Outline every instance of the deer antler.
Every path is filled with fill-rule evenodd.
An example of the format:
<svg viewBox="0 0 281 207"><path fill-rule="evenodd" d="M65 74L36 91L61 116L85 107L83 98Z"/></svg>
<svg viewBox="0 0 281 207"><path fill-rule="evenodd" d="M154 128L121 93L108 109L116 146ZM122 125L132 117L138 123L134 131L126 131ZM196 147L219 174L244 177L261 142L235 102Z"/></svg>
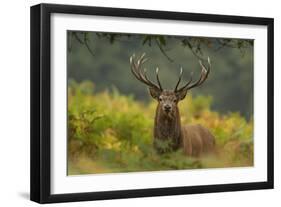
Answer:
<svg viewBox="0 0 281 207"><path fill-rule="evenodd" d="M148 78L146 74L146 70L144 67L143 71L141 68L144 63L149 59L145 58L145 54L144 52L138 60L135 60L135 55L133 54L130 58L130 60L131 70L133 74L138 80L147 85L150 87L156 88L162 91L163 90L160 82L158 72L159 74L159 70L160 69L156 68L156 75L157 83L159 84L156 84L150 80Z"/></svg>
<svg viewBox="0 0 281 207"><path fill-rule="evenodd" d="M208 66L207 68L203 65L201 60L199 60L199 63L201 67L201 72L200 77L196 82L192 83L191 83L192 81L193 73L191 73L191 77L189 81L183 86L179 89L177 89L180 83L182 77L183 71L181 67L181 69L179 79L174 90L174 92L179 92L185 90L190 90L192 88L199 86L204 83L204 82L207 78L210 72L211 66L210 59L208 56Z"/></svg>

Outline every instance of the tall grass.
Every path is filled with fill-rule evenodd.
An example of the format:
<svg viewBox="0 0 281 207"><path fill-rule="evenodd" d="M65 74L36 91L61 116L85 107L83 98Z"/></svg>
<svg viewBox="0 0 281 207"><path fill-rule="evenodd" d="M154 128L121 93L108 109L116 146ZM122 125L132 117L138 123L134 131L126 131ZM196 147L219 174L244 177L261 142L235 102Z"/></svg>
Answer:
<svg viewBox="0 0 281 207"><path fill-rule="evenodd" d="M179 103L182 124L199 123L211 130L216 139L216 151L214 155L197 158L186 157L181 150L174 152L158 155L152 147L154 114L157 102L152 100L148 103L144 103L134 100L133 97L121 95L116 88L111 92L106 91L99 93L95 93L94 86L91 82L83 82L79 84L70 80L68 90L68 174L83 174L117 172L148 171L163 170L226 167L249 166L253 165L253 120L248 121L237 113L230 113L226 115L222 115L210 109L212 98L200 96L194 98L190 93L186 99Z"/></svg>

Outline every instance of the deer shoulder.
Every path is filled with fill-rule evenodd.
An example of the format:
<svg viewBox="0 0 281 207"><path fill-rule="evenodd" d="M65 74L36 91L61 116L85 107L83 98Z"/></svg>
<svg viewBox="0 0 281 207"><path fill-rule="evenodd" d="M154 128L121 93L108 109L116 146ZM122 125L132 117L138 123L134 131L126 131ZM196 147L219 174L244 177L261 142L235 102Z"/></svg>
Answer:
<svg viewBox="0 0 281 207"><path fill-rule="evenodd" d="M184 125L181 130L182 138L182 145L184 153L189 156L193 156L197 157L203 154L209 153L213 151L214 149L215 143L215 139L214 137L209 130L201 125L197 124L195 125Z"/></svg>

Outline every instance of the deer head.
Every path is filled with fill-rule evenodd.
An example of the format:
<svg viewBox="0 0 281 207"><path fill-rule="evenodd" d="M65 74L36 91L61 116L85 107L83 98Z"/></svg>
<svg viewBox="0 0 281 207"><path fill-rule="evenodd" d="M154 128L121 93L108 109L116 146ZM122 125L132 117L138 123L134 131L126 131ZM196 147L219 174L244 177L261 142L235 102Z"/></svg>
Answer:
<svg viewBox="0 0 281 207"><path fill-rule="evenodd" d="M199 62L201 69L201 73L199 79L193 83L193 77L191 72L190 80L186 84L179 88L183 73L183 69L180 67L180 73L179 78L175 87L174 90L163 89L160 82L159 77L159 70L160 69L156 68L156 76L157 84L150 80L147 76L145 67L142 69L143 64L148 60L145 56L145 52L140 58L136 60L134 55L131 56L130 59L131 70L134 76L140 81L148 86L150 94L153 98L157 100L159 104L157 108L160 108L164 114L168 115L172 114L177 110L177 106L178 102L182 100L186 97L187 91L191 89L199 86L204 83L208 76L211 68L210 60L208 57L208 67L204 66L200 60Z"/></svg>

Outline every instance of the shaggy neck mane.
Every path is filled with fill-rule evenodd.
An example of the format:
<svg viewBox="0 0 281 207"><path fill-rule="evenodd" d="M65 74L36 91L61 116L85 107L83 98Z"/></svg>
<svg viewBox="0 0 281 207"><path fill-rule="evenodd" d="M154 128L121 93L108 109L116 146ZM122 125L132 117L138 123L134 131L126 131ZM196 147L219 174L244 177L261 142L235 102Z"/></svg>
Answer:
<svg viewBox="0 0 281 207"><path fill-rule="evenodd" d="M170 140L172 144L173 149L178 149L180 145L181 141L181 127L179 111L177 107L175 109L172 113L168 114L167 114L162 111L160 106L158 105L157 107L155 119L154 128L154 137L163 141Z"/></svg>

